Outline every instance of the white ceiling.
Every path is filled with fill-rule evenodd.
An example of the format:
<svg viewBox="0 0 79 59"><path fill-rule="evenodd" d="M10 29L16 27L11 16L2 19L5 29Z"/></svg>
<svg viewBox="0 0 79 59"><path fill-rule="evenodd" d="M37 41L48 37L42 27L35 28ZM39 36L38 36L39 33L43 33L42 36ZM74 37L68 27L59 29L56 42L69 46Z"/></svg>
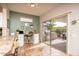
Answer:
<svg viewBox="0 0 79 59"><path fill-rule="evenodd" d="M39 3L38 6L37 6L33 8L27 5L29 4L25 3L9 3L11 4L7 4L8 8L12 11L14 11L24 13L35 15L39 16L49 11L49 10L53 9L59 5L60 4L52 3Z"/></svg>

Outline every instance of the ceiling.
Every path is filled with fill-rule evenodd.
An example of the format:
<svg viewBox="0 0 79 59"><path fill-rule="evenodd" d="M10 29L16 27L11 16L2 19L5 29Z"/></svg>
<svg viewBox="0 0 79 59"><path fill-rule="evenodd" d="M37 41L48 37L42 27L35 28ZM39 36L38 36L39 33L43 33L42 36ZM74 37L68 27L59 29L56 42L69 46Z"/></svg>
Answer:
<svg viewBox="0 0 79 59"><path fill-rule="evenodd" d="M58 6L60 5L56 3L38 3L36 7L32 7L28 6L30 4L26 3L10 3L8 4L7 5L7 6L9 10L18 12L25 13L33 15L35 15L39 16L53 9Z"/></svg>

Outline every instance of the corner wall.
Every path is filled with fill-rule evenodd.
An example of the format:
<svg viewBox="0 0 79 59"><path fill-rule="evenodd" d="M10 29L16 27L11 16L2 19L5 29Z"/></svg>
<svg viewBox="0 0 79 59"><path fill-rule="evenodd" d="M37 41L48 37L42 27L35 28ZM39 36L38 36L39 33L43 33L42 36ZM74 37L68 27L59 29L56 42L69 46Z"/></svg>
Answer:
<svg viewBox="0 0 79 59"><path fill-rule="evenodd" d="M8 13L8 9L6 5L7 4L1 4L2 8L2 35L3 37L7 37L9 34L8 35L9 31L9 30L7 26L7 21L8 17L7 19Z"/></svg>

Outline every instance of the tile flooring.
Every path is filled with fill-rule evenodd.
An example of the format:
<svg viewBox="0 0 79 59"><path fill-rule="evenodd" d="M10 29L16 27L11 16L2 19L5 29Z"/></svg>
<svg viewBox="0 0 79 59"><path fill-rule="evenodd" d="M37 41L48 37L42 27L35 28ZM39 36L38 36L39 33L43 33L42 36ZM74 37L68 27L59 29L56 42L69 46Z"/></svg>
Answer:
<svg viewBox="0 0 79 59"><path fill-rule="evenodd" d="M18 56L66 56L66 54L58 50L47 45L43 43L41 43L36 45L30 44L25 44L25 46L20 48L18 48L18 53L19 51Z"/></svg>

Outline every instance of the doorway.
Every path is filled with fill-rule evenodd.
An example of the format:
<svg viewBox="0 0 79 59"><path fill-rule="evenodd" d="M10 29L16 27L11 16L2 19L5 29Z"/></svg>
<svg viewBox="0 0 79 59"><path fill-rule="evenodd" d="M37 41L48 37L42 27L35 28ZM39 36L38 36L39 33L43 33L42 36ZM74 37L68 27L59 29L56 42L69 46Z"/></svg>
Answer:
<svg viewBox="0 0 79 59"><path fill-rule="evenodd" d="M67 15L61 15L63 16L59 16L51 19L52 20L48 20L44 22L43 23L43 31L44 35L43 40L44 38L43 42L48 45L52 47L50 48L54 48L64 53L67 53L67 27L68 23L67 25L68 20L67 19Z"/></svg>

